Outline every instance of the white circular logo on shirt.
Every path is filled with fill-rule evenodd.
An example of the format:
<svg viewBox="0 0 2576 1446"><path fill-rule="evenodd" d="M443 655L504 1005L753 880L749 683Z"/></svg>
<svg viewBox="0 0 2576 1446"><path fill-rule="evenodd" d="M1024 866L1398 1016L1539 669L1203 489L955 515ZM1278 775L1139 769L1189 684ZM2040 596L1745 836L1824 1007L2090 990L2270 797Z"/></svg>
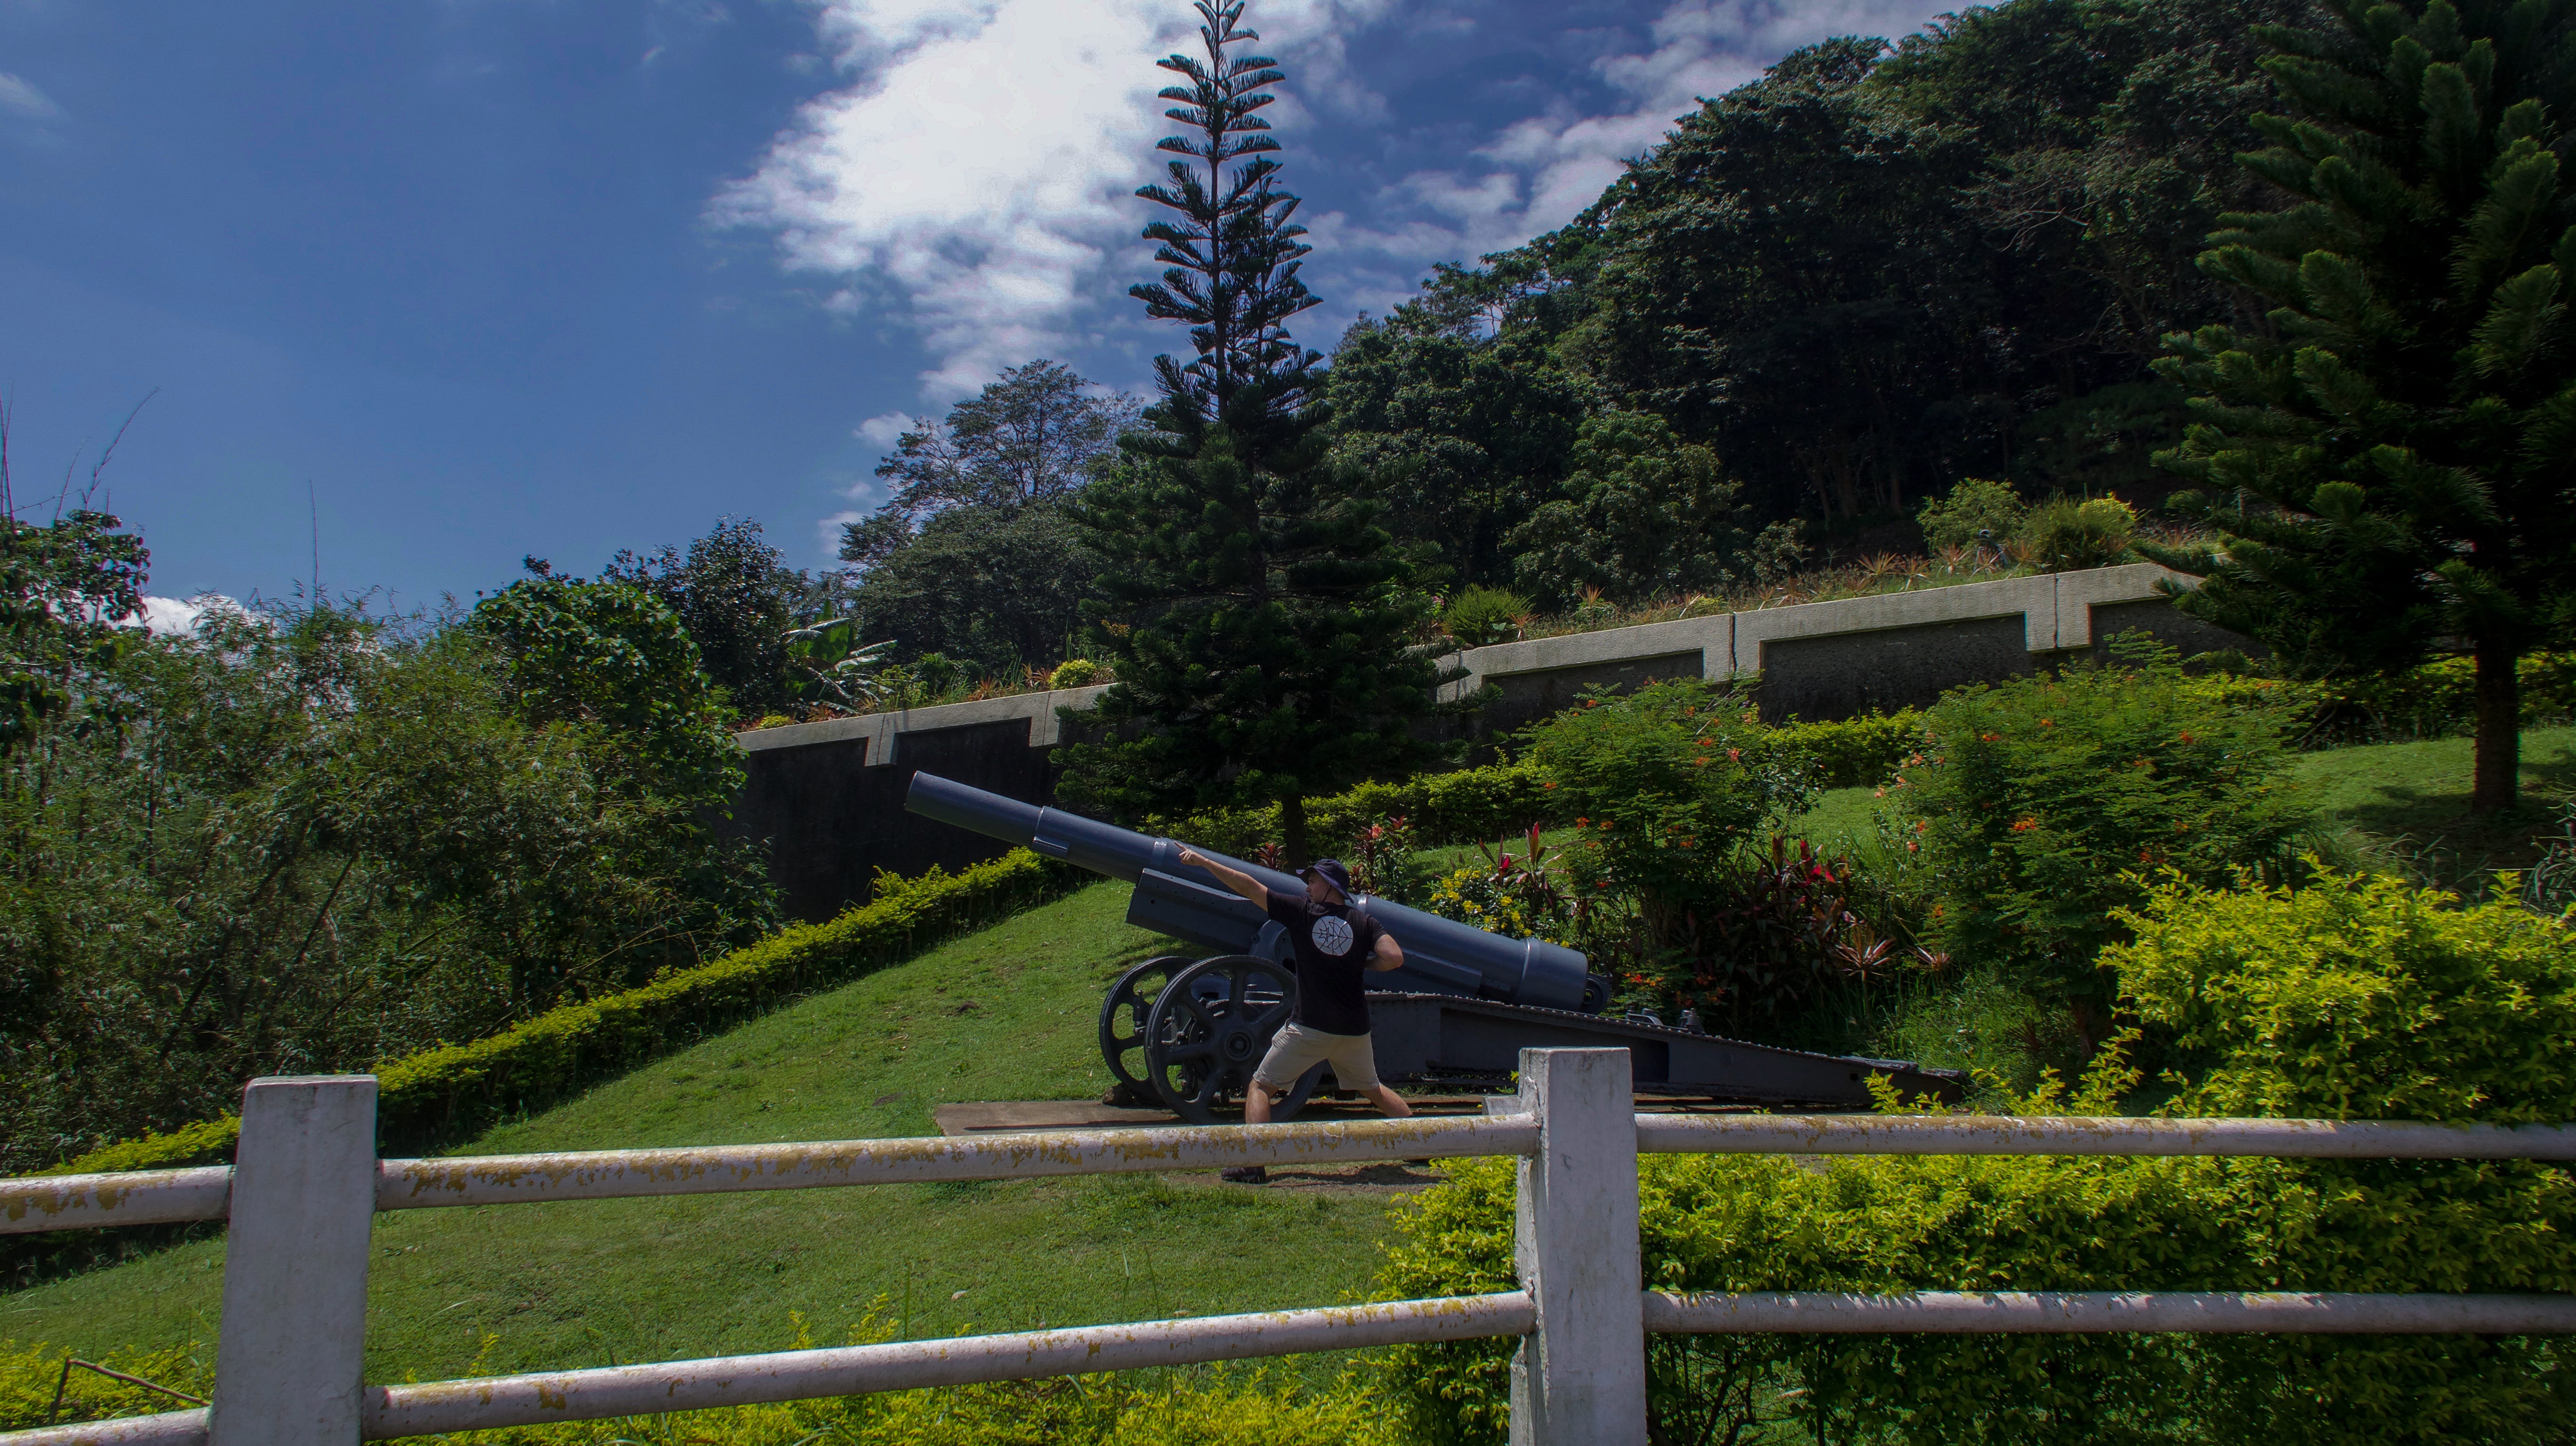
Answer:
<svg viewBox="0 0 2576 1446"><path fill-rule="evenodd" d="M1350 949L1354 941L1353 930L1346 920L1338 916L1325 915L1316 919L1311 930L1312 943L1319 952L1336 957L1344 956Z"/></svg>

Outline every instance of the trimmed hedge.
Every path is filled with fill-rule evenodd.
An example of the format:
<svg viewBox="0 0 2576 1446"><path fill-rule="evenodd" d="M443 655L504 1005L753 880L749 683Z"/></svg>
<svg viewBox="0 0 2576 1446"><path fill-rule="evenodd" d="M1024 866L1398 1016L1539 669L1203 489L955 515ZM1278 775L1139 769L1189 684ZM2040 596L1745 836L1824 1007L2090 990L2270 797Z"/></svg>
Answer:
<svg viewBox="0 0 2576 1446"><path fill-rule="evenodd" d="M675 972L635 990L558 1008L486 1039L434 1049L377 1066L379 1151L422 1149L555 1101L810 992L873 972L960 933L984 926L1091 879L1022 849L952 876L937 867L912 880L880 874L875 899L826 923L794 926L698 968ZM61 1174L174 1168L226 1160L239 1132L235 1116L107 1146L42 1173Z"/></svg>
<svg viewBox="0 0 2576 1446"><path fill-rule="evenodd" d="M1775 743L1784 754L1810 762L1817 767L1823 787L1834 788L1869 786L1886 782L1908 756L1921 747L1925 719L1922 711L1906 707L1893 714L1875 713L1845 720L1812 722L1791 721L1772 730Z"/></svg>
<svg viewBox="0 0 2576 1446"><path fill-rule="evenodd" d="M1338 795L1307 800L1309 828L1320 846L1336 847L1372 823L1396 815L1410 820L1421 843L1429 845L1490 841L1521 831L1533 822L1557 823L1544 775L1532 765L1515 762L1417 776L1399 781L1365 783ZM1149 815L1138 828L1227 854L1245 855L1279 838L1278 809L1275 805L1254 809L1221 809L1181 816Z"/></svg>
<svg viewBox="0 0 2576 1446"><path fill-rule="evenodd" d="M1554 826L1567 822L1543 769L1523 760L1482 767L1419 775L1401 781L1364 783L1340 794L1307 800L1309 826L1320 848L1336 848L1373 823L1398 815L1409 820L1424 846L1490 842L1516 835L1534 822ZM1922 742L1923 714L1911 708L1894 713L1815 723L1791 722L1765 731L1786 754L1814 764L1824 787L1866 786L1884 781ZM1245 856L1280 837L1277 806L1219 809L1192 814L1147 816L1138 828L1223 853Z"/></svg>

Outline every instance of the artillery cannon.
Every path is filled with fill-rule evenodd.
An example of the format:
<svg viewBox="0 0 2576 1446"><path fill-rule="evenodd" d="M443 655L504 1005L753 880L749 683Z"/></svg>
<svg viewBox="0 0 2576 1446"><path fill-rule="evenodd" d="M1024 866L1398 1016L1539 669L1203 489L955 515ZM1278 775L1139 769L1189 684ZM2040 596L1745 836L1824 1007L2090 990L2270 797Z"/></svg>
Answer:
<svg viewBox="0 0 2576 1446"><path fill-rule="evenodd" d="M1368 995L1378 1068L1384 1080L1487 1087L1509 1076L1523 1047L1623 1046L1631 1050L1635 1085L1643 1093L1761 1105L1865 1109L1871 1075L1885 1075L1905 1094L1959 1098L1965 1077L1900 1061L1837 1057L1729 1040L1641 1015L1604 1016L1611 988L1579 952L1542 940L1512 938L1365 895L1355 898L1403 948L1405 964ZM1216 951L1208 957L1164 956L1131 967L1111 987L1098 1018L1101 1049L1113 1076L1134 1094L1155 1096L1187 1121L1209 1124L1228 1100L1239 1101L1272 1037L1291 1015L1297 984L1286 930L1203 871L1179 864L1181 844L916 772L908 790L906 809L1135 885L1126 922ZM1201 849L1200 853L1247 872L1272 890L1302 897L1306 885L1290 874ZM1273 1106L1273 1120L1293 1118L1328 1069L1318 1064Z"/></svg>

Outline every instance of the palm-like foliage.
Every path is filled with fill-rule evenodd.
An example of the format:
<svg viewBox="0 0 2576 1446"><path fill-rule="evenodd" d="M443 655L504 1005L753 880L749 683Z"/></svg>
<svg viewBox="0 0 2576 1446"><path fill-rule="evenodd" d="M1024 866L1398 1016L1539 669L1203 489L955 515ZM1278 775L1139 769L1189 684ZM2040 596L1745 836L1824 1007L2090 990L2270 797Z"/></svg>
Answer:
<svg viewBox="0 0 2576 1446"><path fill-rule="evenodd" d="M2270 642L2293 664L2316 673L2404 665L2448 637L2473 648L2480 678L2476 807L2508 807L2516 795L2517 658L2547 634L2576 562L2576 349L2569 348L2564 299L2576 272L2576 205L2557 153L2576 114L2576 0L2439 0L2407 4L2328 0L2329 29L2267 28L2275 90L2295 115L2258 119L2270 147L2242 161L2293 200L2276 213L2228 216L2202 267L2270 304L2268 329L2210 327L2175 342L2163 370L2196 394L2185 444L2159 460L2209 487L2184 499L2225 531L2219 546L2195 552L2143 550L2206 581L2182 600L2187 611Z"/></svg>

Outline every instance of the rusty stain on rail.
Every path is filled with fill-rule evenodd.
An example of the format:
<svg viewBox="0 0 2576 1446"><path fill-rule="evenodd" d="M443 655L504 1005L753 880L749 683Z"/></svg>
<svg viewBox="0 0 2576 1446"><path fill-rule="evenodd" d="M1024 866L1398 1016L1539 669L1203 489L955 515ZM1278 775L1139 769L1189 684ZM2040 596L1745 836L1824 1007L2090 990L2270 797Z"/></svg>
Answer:
<svg viewBox="0 0 2576 1446"><path fill-rule="evenodd" d="M210 1166L185 1169L0 1179L0 1234L110 1225L151 1224L223 1218L230 1194L230 1167Z"/></svg>

